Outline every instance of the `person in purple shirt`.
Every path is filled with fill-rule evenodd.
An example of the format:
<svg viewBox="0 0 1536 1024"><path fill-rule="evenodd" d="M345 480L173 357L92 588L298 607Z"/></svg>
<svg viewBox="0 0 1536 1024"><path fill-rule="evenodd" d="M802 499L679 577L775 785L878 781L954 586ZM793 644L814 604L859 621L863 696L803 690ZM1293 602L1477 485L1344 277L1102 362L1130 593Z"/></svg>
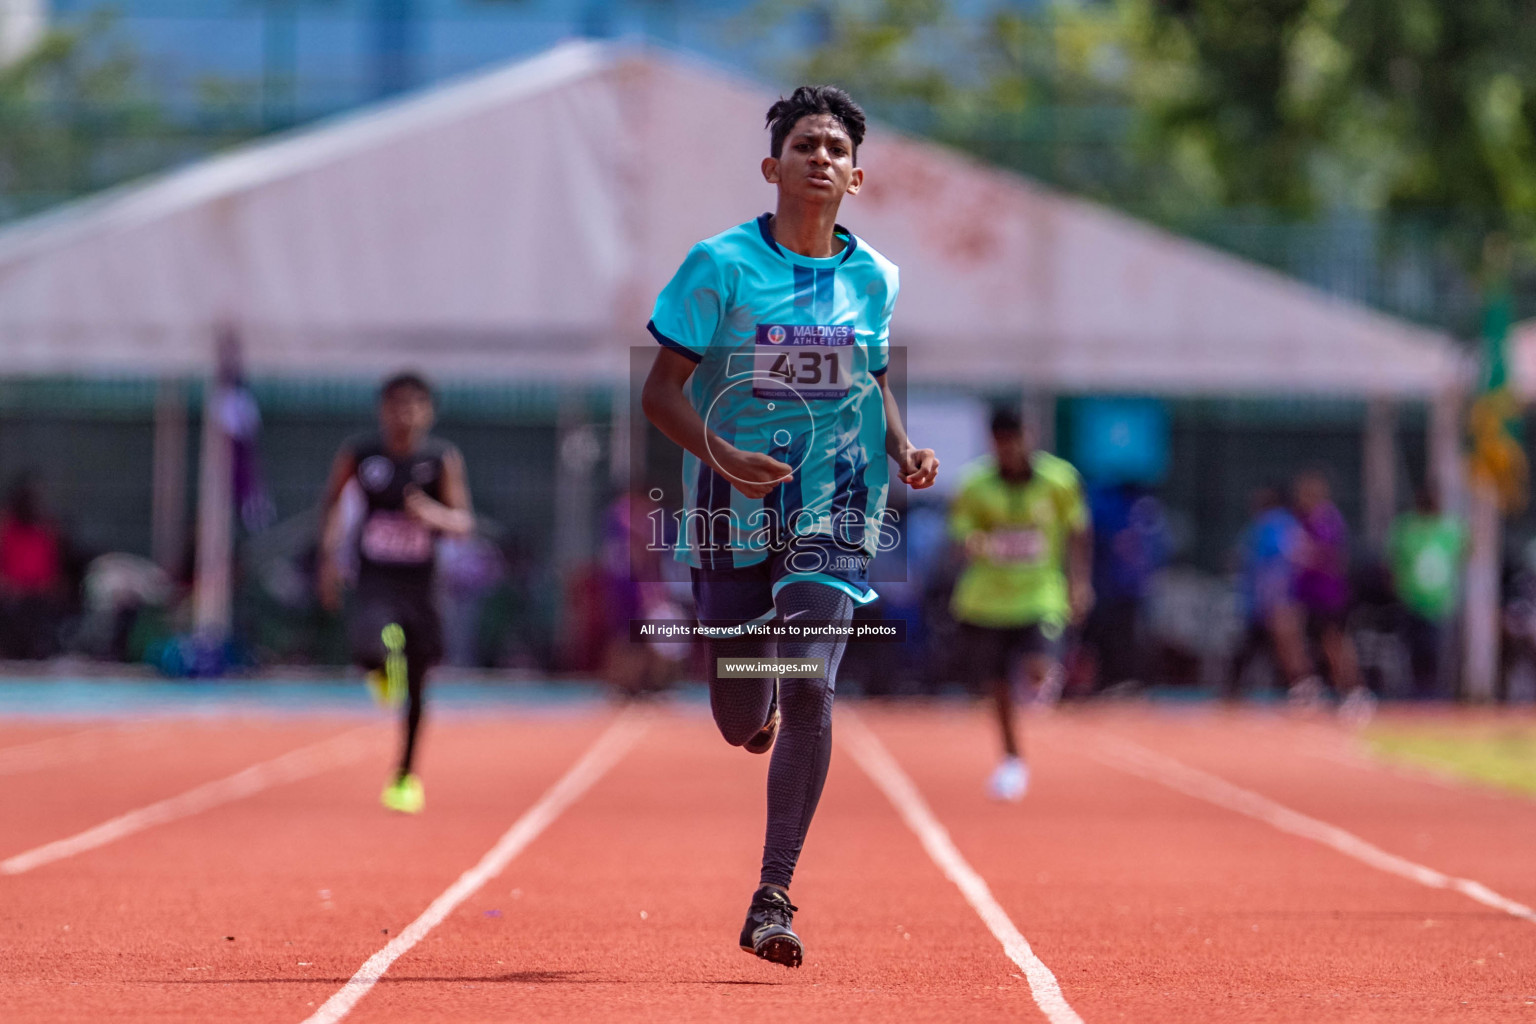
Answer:
<svg viewBox="0 0 1536 1024"><path fill-rule="evenodd" d="M1333 687L1342 699L1341 714L1356 719L1369 718L1375 698L1362 683L1352 642L1346 631L1350 597L1348 577L1349 553L1347 523L1331 499L1329 482L1321 472L1313 471L1301 474L1295 482L1296 517L1302 532L1298 570L1295 582L1295 596L1306 617L1308 638L1321 649ZM1298 704L1313 704L1321 695L1314 686L1301 693L1293 686L1292 697Z"/></svg>
<svg viewBox="0 0 1536 1024"><path fill-rule="evenodd" d="M1258 487L1252 498L1253 516L1239 543L1239 591L1247 627L1233 660L1223 697L1232 701L1241 696L1249 664L1266 651L1291 693L1321 692L1321 684L1315 677L1303 634L1303 617L1295 597L1295 582L1304 536L1281 486Z"/></svg>

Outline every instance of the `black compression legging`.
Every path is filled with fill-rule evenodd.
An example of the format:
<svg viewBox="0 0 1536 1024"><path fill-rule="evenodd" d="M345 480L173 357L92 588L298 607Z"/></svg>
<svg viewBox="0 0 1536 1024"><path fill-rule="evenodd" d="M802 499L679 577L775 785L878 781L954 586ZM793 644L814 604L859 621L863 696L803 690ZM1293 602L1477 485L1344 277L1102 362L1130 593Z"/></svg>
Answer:
<svg viewBox="0 0 1536 1024"><path fill-rule="evenodd" d="M404 730L401 759L399 769L399 775L409 774L413 769L413 764L424 704L423 696L426 668L413 658L407 661L407 679L408 687L404 721Z"/></svg>
<svg viewBox="0 0 1536 1024"><path fill-rule="evenodd" d="M831 751L831 721L836 672L847 641L842 637L771 641L735 640L710 642L709 660L711 706L717 726L728 742L741 746L766 724L773 695L774 678L721 678L716 671L716 657L745 657L824 658L827 672L820 678L787 678L779 681L779 705L782 723L771 757L768 775L768 817L760 883L788 887L810 823L824 787ZM774 599L778 617L811 622L849 622L853 616L853 601L836 588L816 583L793 583L784 587Z"/></svg>
<svg viewBox="0 0 1536 1024"><path fill-rule="evenodd" d="M405 634L405 650L407 694L402 721L402 745L398 773L404 775L412 772L424 706L424 682L430 663L413 639L413 631L407 630ZM372 671L387 671L390 653L383 639L384 628L397 617L386 607L360 618L353 625L353 659L359 666Z"/></svg>

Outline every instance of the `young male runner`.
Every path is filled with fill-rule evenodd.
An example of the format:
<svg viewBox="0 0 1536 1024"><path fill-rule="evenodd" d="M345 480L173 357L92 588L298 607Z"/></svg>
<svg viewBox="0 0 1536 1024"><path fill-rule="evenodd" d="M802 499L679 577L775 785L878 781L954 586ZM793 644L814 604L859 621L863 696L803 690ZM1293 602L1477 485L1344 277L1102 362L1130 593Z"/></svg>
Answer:
<svg viewBox="0 0 1536 1024"><path fill-rule="evenodd" d="M365 501L365 513L357 537L358 577L347 626L354 662L367 671L376 697L391 707L405 703L403 744L398 769L380 798L386 808L404 813L420 813L424 804L424 788L412 768L423 707L425 674L442 656L441 626L433 595L436 539L439 535L469 535L475 528L462 456L452 444L428 436L435 418L433 392L420 376L404 372L385 381L379 394L379 433L348 440L336 455L324 498L319 586L322 603L333 612L341 608L342 581L335 544L341 533L334 522L344 488L355 480Z"/></svg>
<svg viewBox="0 0 1536 1024"><path fill-rule="evenodd" d="M705 623L848 623L856 606L872 600L866 565L879 546L888 485L887 454L897 461L901 480L916 489L931 486L939 463L932 450L911 445L884 377L889 357L889 323L898 288L897 268L835 221L843 196L857 194L865 177L855 158L866 128L863 112L843 91L825 86L800 88L770 108L771 155L762 162L762 176L778 190L776 210L695 245L657 301L649 329L661 346L643 391L645 414L665 435L683 447L686 512L676 557L690 564L698 618ZM773 749L768 774L768 818L760 881L739 940L742 949L785 966L799 966L804 949L793 929L788 887L829 767L833 684L845 639L778 640L777 657L821 659L812 678L722 675L718 658L760 658L774 654L773 640L725 639L710 641L710 691L714 718L726 741L758 754Z"/></svg>
<svg viewBox="0 0 1536 1024"><path fill-rule="evenodd" d="M956 584L951 603L953 616L962 626L975 677L987 686L995 701L1005 756L989 781L995 799L1018 801L1028 789L1028 772L1015 731L1010 669L1021 655L1036 692L1048 700L1059 695L1062 683L1061 640L1066 627L1086 615L1094 601L1091 583L1091 530L1080 477L1068 462L1034 449L1017 415L1000 409L990 421L994 455L970 469L951 509L950 534L965 546L969 562Z"/></svg>

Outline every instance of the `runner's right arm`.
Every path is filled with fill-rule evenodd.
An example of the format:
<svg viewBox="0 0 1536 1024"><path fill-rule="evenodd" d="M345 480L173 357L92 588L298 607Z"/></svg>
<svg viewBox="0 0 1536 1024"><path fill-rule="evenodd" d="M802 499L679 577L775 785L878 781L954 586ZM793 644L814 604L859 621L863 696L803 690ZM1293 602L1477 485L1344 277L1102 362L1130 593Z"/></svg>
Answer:
<svg viewBox="0 0 1536 1024"><path fill-rule="evenodd" d="M742 494L754 499L763 497L792 475L792 467L763 453L739 450L709 430L682 389L696 366L689 358L670 348L660 348L642 391L642 407L647 417L663 434L721 474Z"/></svg>
<svg viewBox="0 0 1536 1024"><path fill-rule="evenodd" d="M317 571L317 586L321 603L326 610L334 612L340 609L342 593L342 578L337 558L337 550L341 541L340 525L337 521L342 493L356 471L356 458L349 444L339 450L333 464L323 497Z"/></svg>
<svg viewBox="0 0 1536 1024"><path fill-rule="evenodd" d="M659 295L648 328L661 345L642 392L642 406L648 419L666 436L722 475L735 489L752 499L764 497L781 481L790 478L793 468L764 454L742 451L710 431L682 389L697 366L704 358L720 326L729 298L720 264L705 242L692 247L675 275Z"/></svg>

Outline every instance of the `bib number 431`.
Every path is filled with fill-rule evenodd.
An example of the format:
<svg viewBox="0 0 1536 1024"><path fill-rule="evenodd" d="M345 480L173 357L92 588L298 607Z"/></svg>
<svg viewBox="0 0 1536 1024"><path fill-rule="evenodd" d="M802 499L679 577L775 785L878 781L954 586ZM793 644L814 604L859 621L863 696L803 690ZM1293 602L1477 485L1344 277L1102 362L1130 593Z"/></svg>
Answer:
<svg viewBox="0 0 1536 1024"><path fill-rule="evenodd" d="M760 324L758 328L754 370L756 379L754 396L761 398L841 399L848 393L855 334L853 326Z"/></svg>
<svg viewBox="0 0 1536 1024"><path fill-rule="evenodd" d="M790 384L838 386L843 383L840 374L840 357L838 351L806 347L790 353L780 353L769 368L769 373Z"/></svg>

